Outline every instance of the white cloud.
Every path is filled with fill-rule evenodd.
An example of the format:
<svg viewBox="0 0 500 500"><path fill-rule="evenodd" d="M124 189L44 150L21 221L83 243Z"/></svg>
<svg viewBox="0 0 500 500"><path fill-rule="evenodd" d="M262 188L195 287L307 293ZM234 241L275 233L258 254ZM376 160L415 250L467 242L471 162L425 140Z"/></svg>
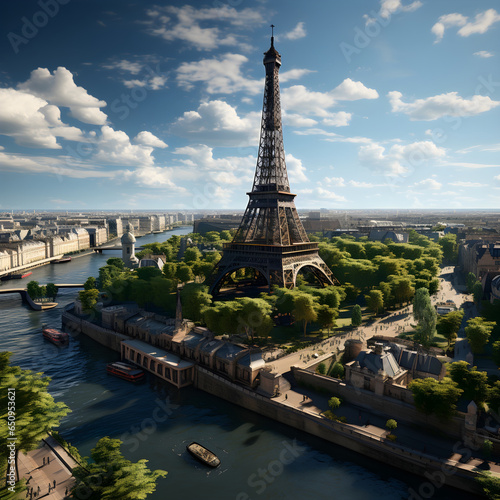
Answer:
<svg viewBox="0 0 500 500"><path fill-rule="evenodd" d="M437 119L446 116L473 116L490 110L499 105L500 101L494 101L487 96L475 95L469 99L463 98L456 92L451 92L430 97L423 99L418 99L411 103L406 103L402 101L402 93L397 91L392 91L387 94L393 112L402 112L409 116L411 120L419 120L428 121Z"/></svg>
<svg viewBox="0 0 500 500"><path fill-rule="evenodd" d="M19 155L0 152L0 171L9 171L19 173L27 172L37 174L52 174L58 176L62 176L81 179L94 178L105 178L109 179L121 177L127 172L119 170L105 170L96 168L95 164L89 165L74 158L67 156L58 157L28 156Z"/></svg>
<svg viewBox="0 0 500 500"><path fill-rule="evenodd" d="M299 22L292 31L289 32L279 37L281 40L281 38L289 40L295 40L306 37L305 23L303 22Z"/></svg>
<svg viewBox="0 0 500 500"><path fill-rule="evenodd" d="M483 58L489 58L494 56L494 53L484 50L480 50L482 51L474 52L473 55Z"/></svg>
<svg viewBox="0 0 500 500"><path fill-rule="evenodd" d="M384 18L388 18L393 14L399 12L397 11L410 12L414 11L422 6L422 2L417 0L405 5L402 4L401 0L381 0L380 16Z"/></svg>
<svg viewBox="0 0 500 500"><path fill-rule="evenodd" d="M304 75L315 72L316 71L305 69L290 69L292 70L285 71L281 73L280 74L279 78L281 83L282 83L295 79L299 79L303 77Z"/></svg>
<svg viewBox="0 0 500 500"><path fill-rule="evenodd" d="M296 111L300 113L326 117L329 114L327 110L335 104L335 99L329 93L325 93L310 91L303 85L295 85L282 90L281 97L283 108L289 111Z"/></svg>
<svg viewBox="0 0 500 500"><path fill-rule="evenodd" d="M345 187L345 181L343 177L326 177L320 182L327 184L328 186L341 187Z"/></svg>
<svg viewBox="0 0 500 500"><path fill-rule="evenodd" d="M241 70L241 66L248 61L248 58L239 54L232 54L228 53L221 56L221 58L204 59L196 62L186 62L180 65L177 71L177 81L180 86L187 90L191 90L194 86L194 82L201 82L206 84L206 91L211 94L216 93L227 93L231 94L238 91L243 91L253 94L257 94L263 91L263 80L253 80L242 75Z"/></svg>
<svg viewBox="0 0 500 500"><path fill-rule="evenodd" d="M152 155L153 147L140 144L135 145L131 143L129 137L125 132L116 130L108 126L101 127L101 135L96 138L95 145L97 150L93 158L98 161L105 163L133 166L153 166L154 162L154 158Z"/></svg>
<svg viewBox="0 0 500 500"><path fill-rule="evenodd" d="M486 164L467 162L459 162L450 161L446 162L447 167L448 166L456 166L473 169L490 168L499 168L500 164Z"/></svg>
<svg viewBox="0 0 500 500"><path fill-rule="evenodd" d="M246 8L239 11L226 5L219 7L197 9L188 5L180 7L170 6L156 7L147 11L149 17L150 33L169 41L183 41L199 50L212 50L224 45L248 47L234 34L228 32L221 24L226 23L233 28L247 28L259 25L262 21L262 17L258 9ZM202 26L203 23L209 23L211 26ZM219 26L214 26L214 22L218 22Z"/></svg>
<svg viewBox="0 0 500 500"><path fill-rule="evenodd" d="M500 21L500 15L493 9L489 9L477 14L473 21L469 21L467 16L465 16L459 13L454 13L441 16L431 29L432 33L436 36L435 44L441 41L444 35L445 29L452 27L460 27L458 34L463 37L467 37L473 34L483 34L495 23Z"/></svg>
<svg viewBox="0 0 500 500"><path fill-rule="evenodd" d="M201 103L196 111L187 111L172 124L171 131L177 135L195 141L212 145L227 146L257 146L259 135L260 113L256 112L251 112L244 116L239 116L236 109L224 101L217 100Z"/></svg>
<svg viewBox="0 0 500 500"><path fill-rule="evenodd" d="M422 1L417 0L405 5L402 4L401 0L380 0L380 9L378 15L385 19L392 17L390 16L399 12L411 12L416 10L422 6ZM376 18L371 17L368 15L364 15L363 17L366 21L366 25L376 22Z"/></svg>
<svg viewBox="0 0 500 500"><path fill-rule="evenodd" d="M375 89L368 88L361 81L354 81L347 77L344 81L329 93L335 100L347 100L349 101L363 99L375 99L379 97L379 95Z"/></svg>
<svg viewBox="0 0 500 500"><path fill-rule="evenodd" d="M428 178L413 184L412 188L413 187L420 189L433 190L437 190L441 189L442 185L442 184L434 179Z"/></svg>
<svg viewBox="0 0 500 500"><path fill-rule="evenodd" d="M311 118L304 117L302 114L286 113L282 109L282 115L283 121L286 126L301 127L311 127L317 125L318 123L317 121Z"/></svg>
<svg viewBox="0 0 500 500"><path fill-rule="evenodd" d="M362 99L374 99L378 97L376 90L368 88L361 82L357 82L347 78L342 83L332 90L328 92L319 92L308 90L304 85L296 85L283 89L281 93L283 108L289 111L295 111L303 115L312 115L324 118L324 124L334 126L343 126L348 125L352 115L346 112L333 113L329 110L338 103L336 101L350 101Z"/></svg>
<svg viewBox="0 0 500 500"><path fill-rule="evenodd" d="M300 159L296 158L291 154L286 154L285 158L287 166L288 177L291 184L300 184L304 182L309 181L305 173L306 170L302 163Z"/></svg>
<svg viewBox="0 0 500 500"><path fill-rule="evenodd" d="M75 84L72 73L64 67L58 67L52 75L48 69L44 68L39 68L31 72L30 78L25 82L18 85L19 89L46 100L51 104L59 106L69 107L73 117L85 123L97 125L102 125L106 123L107 115L100 110L100 108L106 106L106 102L97 99L89 94L86 89Z"/></svg>
<svg viewBox="0 0 500 500"><path fill-rule="evenodd" d="M204 185L210 187L207 185L228 186L238 186L245 184L250 187L253 177L255 169L256 158L252 156L238 157L230 156L222 158L215 158L213 152L213 148L203 145L181 147L175 150L175 154L188 158L178 160L183 166L174 168L175 174L175 178L190 181L198 181L201 175L205 178Z"/></svg>
<svg viewBox="0 0 500 500"><path fill-rule="evenodd" d="M322 121L323 125L339 127L349 125L352 115L351 113L340 111L341 112L332 113L328 115L328 117L323 119Z"/></svg>
<svg viewBox="0 0 500 500"><path fill-rule="evenodd" d="M474 188L475 187L487 187L487 184L479 183L480 182L461 181L457 181L453 182L448 183L453 186L460 187Z"/></svg>
<svg viewBox="0 0 500 500"><path fill-rule="evenodd" d="M65 125L60 118L60 112L59 107L49 104L46 100L26 92L22 92L11 88L0 89L0 134L13 137L17 144L27 147L55 149L62 149L57 141L57 137L78 141L84 140L82 131L78 128Z"/></svg>
<svg viewBox="0 0 500 500"><path fill-rule="evenodd" d="M421 141L406 145L394 144L387 152L385 147L377 143L373 143L361 146L358 153L358 158L361 164L377 172L390 176L403 175L409 172L411 167L418 166L427 161L445 156L445 149L436 146L433 142L427 141Z"/></svg>
<svg viewBox="0 0 500 500"><path fill-rule="evenodd" d="M303 205L305 198L307 204L312 202L315 206L318 199L322 200L322 204L325 200L330 201L335 203L347 201L345 197L325 188L321 187L316 187L314 188L307 188L295 190L298 194L305 195L301 199Z"/></svg>
<svg viewBox="0 0 500 500"><path fill-rule="evenodd" d="M124 59L116 61L103 65L104 68L112 70L116 69L131 73L131 74L135 75L141 72L143 68L143 63L137 61L135 62Z"/></svg>
<svg viewBox="0 0 500 500"><path fill-rule="evenodd" d="M380 187L384 187L388 185L389 184L381 183L383 184L378 184L360 181L351 180L347 183L351 186L355 188L360 188L364 189L367 188L367 189L371 188Z"/></svg>
<svg viewBox="0 0 500 500"><path fill-rule="evenodd" d="M150 146L154 148L166 148L168 147L166 143L148 131L142 131L134 138L134 142L146 146Z"/></svg>
<svg viewBox="0 0 500 500"><path fill-rule="evenodd" d="M294 131L295 134L307 136L308 135L318 135L325 136L325 141L332 142L360 143L366 144L367 143L371 143L372 139L364 137L354 136L356 137L346 137L336 133L327 131L317 128L312 128L307 130Z"/></svg>

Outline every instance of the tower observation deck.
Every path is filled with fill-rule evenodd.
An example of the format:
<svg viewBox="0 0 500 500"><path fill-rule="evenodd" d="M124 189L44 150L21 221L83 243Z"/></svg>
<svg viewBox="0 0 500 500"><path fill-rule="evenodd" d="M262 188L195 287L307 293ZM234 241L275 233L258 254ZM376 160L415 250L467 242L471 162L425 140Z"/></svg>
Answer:
<svg viewBox="0 0 500 500"><path fill-rule="evenodd" d="M268 286L277 285L281 287L294 288L298 271L306 266L323 285L333 285L334 279L331 271L318 254L318 244L309 240L297 212L294 201L296 195L291 193L286 167L283 141L279 81L279 71L281 64L281 56L274 46L274 37L271 37L271 47L264 55L263 63L266 71L259 149L255 174L252 189L248 194L249 201L241 222L232 242L224 246L223 255L216 267L210 281L210 293L216 296L223 285L230 281L230 275L235 271L242 268L254 268L257 278L266 281Z"/></svg>

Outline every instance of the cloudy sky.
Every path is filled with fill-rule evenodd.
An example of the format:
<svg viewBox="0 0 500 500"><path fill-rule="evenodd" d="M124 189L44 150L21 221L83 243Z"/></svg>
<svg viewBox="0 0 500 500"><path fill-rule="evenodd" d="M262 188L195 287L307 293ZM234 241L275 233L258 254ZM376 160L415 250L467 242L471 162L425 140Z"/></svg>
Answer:
<svg viewBox="0 0 500 500"><path fill-rule="evenodd" d="M354 2L323 0L232 0L159 2L118 0L29 0L5 4L0 19L0 209L190 209L245 208L255 169L262 103L264 69L261 58L270 45L270 23L275 24L276 47L283 57L280 75L286 157L291 185L298 208L497 208L500 191L500 7L496 0L358 0Z"/></svg>

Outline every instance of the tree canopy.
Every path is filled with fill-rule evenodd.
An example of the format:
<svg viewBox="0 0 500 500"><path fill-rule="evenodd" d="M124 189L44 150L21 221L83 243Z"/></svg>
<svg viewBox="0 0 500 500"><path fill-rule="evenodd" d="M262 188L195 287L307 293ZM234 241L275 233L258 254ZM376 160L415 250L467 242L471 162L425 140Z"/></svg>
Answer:
<svg viewBox="0 0 500 500"><path fill-rule="evenodd" d="M422 379L416 379L411 382L408 387L413 393L415 405L418 410L428 414L434 414L444 420L451 418L455 414L456 408L456 404L463 391L458 386L451 378L445 377L439 382L433 378L430 377Z"/></svg>
<svg viewBox="0 0 500 500"><path fill-rule="evenodd" d="M156 490L157 479L167 476L167 472L162 470L151 471L147 467L147 460L140 460L134 463L123 457L120 448L122 442L118 439L112 439L108 437L102 437L91 451L92 462L87 462L73 470L73 476L77 479L72 491L76 498L85 498L89 500L113 500L118 498L122 500L144 500L148 495Z"/></svg>

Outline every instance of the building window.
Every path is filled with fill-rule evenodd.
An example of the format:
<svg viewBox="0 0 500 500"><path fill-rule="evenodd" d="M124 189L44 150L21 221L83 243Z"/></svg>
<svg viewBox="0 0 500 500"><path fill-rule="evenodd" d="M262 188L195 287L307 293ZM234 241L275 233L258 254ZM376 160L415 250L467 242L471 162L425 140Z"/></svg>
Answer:
<svg viewBox="0 0 500 500"><path fill-rule="evenodd" d="M159 363L157 367L157 373L162 376L163 374L163 366Z"/></svg>

